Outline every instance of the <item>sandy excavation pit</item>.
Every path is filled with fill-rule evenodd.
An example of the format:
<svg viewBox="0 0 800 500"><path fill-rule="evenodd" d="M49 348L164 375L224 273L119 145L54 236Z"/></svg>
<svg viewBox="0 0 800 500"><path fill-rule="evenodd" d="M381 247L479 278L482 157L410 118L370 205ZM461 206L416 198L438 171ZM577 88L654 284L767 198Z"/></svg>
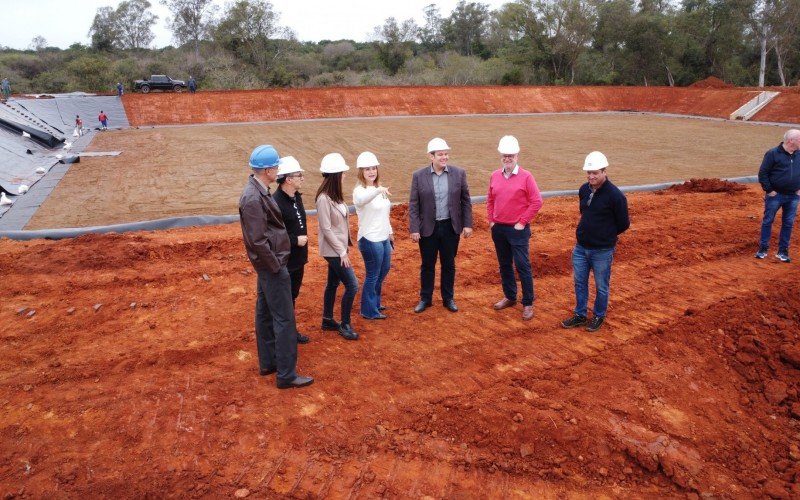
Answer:
<svg viewBox="0 0 800 500"><path fill-rule="evenodd" d="M519 307L497 312L490 307L502 294L483 204L475 206L475 236L460 245L456 289L460 313L449 313L439 302L419 316L411 312L418 299L419 250L407 237L407 206L393 207L393 226L400 236L385 290L387 321L353 320L362 339L355 343L319 329L326 268L311 237L311 258L297 308L298 326L313 342L299 347L299 372L316 377L316 383L305 390L277 391L272 377L258 377L252 322L255 282L237 224L26 242L0 240L0 450L0 493L8 497L229 497L246 489L251 498L362 498L763 497L800 497L800 400L798 394L800 311L797 264L753 260L763 202L758 185L729 185L710 178L755 174L763 150L776 144L784 128L688 119L601 115L512 118L524 148L529 143L538 181L544 189L575 189L581 180L580 159L599 140L620 165L610 176L618 185L706 177L661 192L628 194L633 227L622 238L615 257L608 321L598 336L557 326L573 309L570 254L578 215L575 198L549 198L533 226L531 252L537 297L535 320L523 323ZM232 214L245 174L238 154L278 129L276 145L309 164L329 146L355 136L353 120L329 127L325 122L161 128L97 134L91 150L123 149L120 158L86 159L72 168L31 226L64 227L202 213ZM483 194L498 132L476 135L502 118L422 119L409 143L424 143L436 126L454 147L454 163L476 165L469 175L474 194ZM386 141L386 165L397 166L396 198L406 197L408 173L425 158ZM369 120L367 136L339 149L350 157L408 119ZM182 141L194 144L197 166L177 169L166 153ZM222 156L206 143L236 129ZM311 153L295 146L316 133ZM356 275L363 281L363 262L356 251ZM95 189L77 189L79 175ZM790 253L800 256L796 237Z"/></svg>

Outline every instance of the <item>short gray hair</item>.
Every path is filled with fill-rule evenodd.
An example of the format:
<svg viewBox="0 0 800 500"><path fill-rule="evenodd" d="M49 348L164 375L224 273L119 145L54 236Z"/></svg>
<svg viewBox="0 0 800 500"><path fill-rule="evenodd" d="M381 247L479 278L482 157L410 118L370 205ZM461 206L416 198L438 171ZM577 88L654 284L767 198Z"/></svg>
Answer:
<svg viewBox="0 0 800 500"><path fill-rule="evenodd" d="M788 129L784 135L784 142L791 140L795 140L799 138L800 138L800 130L796 129Z"/></svg>

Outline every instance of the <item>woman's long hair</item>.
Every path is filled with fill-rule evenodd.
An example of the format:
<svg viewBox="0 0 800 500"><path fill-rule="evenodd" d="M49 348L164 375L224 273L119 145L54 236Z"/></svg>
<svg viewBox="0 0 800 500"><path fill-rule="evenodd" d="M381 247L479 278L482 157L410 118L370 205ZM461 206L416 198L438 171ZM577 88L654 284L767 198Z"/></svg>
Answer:
<svg viewBox="0 0 800 500"><path fill-rule="evenodd" d="M340 172L327 174L323 172L323 181L318 189L315 198L315 202L321 194L326 194L334 203L344 203L342 184L342 173Z"/></svg>
<svg viewBox="0 0 800 500"><path fill-rule="evenodd" d="M364 172L364 168L358 168L357 178L359 183L362 187L366 187L367 183ZM374 187L380 187L380 171L376 166L376 177L373 184Z"/></svg>

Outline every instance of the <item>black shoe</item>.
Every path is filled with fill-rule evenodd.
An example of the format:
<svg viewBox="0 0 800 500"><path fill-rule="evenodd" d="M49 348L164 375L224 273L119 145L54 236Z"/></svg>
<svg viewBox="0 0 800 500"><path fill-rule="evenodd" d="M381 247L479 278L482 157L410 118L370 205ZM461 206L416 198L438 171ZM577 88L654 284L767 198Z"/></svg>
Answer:
<svg viewBox="0 0 800 500"><path fill-rule="evenodd" d="M363 318L370 320L383 320L387 318L387 316L383 314L379 313L377 315L373 317L369 317L362 315Z"/></svg>
<svg viewBox="0 0 800 500"><path fill-rule="evenodd" d="M443 303L444 307L450 311L451 312L458 312L458 308L454 300L450 300L446 301Z"/></svg>
<svg viewBox="0 0 800 500"><path fill-rule="evenodd" d="M293 380L289 381L285 381L277 380L277 389L283 389L298 388L307 386L312 384L314 381L313 377L296 376Z"/></svg>
<svg viewBox="0 0 800 500"><path fill-rule="evenodd" d="M414 309L414 313L419 313L423 312L427 308L432 306L432 302L420 301Z"/></svg>
<svg viewBox="0 0 800 500"><path fill-rule="evenodd" d="M348 340L357 340L359 337L357 333L353 330L351 324L342 323L338 331L341 336Z"/></svg>
<svg viewBox="0 0 800 500"><path fill-rule="evenodd" d="M572 317L561 322L561 326L564 328L572 328L586 325L588 322L587 317L576 314Z"/></svg>
<svg viewBox="0 0 800 500"><path fill-rule="evenodd" d="M259 371L259 375L262 376L267 376L276 373L277 370L274 368L268 368L266 369L260 369Z"/></svg>
<svg viewBox="0 0 800 500"><path fill-rule="evenodd" d="M387 307L382 305L380 305L379 307L378 305L378 310L381 311L383 311L387 309Z"/></svg>
<svg viewBox="0 0 800 500"><path fill-rule="evenodd" d="M333 319L323 317L321 329L323 330L332 331L338 331L340 327L339 323Z"/></svg>
<svg viewBox="0 0 800 500"><path fill-rule="evenodd" d="M300 344L306 344L310 342L310 337L302 334L301 335L298 331L297 336L297 343Z"/></svg>
<svg viewBox="0 0 800 500"><path fill-rule="evenodd" d="M604 317L594 317L588 324L586 328L587 331L591 332L595 332L600 329L604 321Z"/></svg>

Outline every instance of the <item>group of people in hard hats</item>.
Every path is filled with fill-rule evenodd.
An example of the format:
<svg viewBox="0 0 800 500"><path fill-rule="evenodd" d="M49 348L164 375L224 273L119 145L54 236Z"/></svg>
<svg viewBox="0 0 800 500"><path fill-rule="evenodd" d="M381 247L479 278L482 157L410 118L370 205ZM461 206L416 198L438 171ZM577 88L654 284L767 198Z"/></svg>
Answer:
<svg viewBox="0 0 800 500"><path fill-rule="evenodd" d="M308 239L306 213L301 194L305 174L295 157L281 157L272 145L261 145L252 152L249 163L252 173L239 202L240 221L247 254L257 274L256 335L260 375L277 374L277 387L282 389L309 386L314 379L296 373L297 345L311 340L297 330L294 309L308 258ZM413 312L421 313L432 306L436 265L439 261L442 305L451 312L458 312L454 289L457 251L461 237L471 237L473 224L472 203L465 169L448 164L450 148L442 138L433 138L428 144L429 164L413 172L409 201L409 229L411 240L420 246L420 300ZM565 329L583 326L592 333L603 325L607 309L612 260L618 236L630 226L626 196L607 178L608 160L597 150L586 157L583 168L588 178L579 191L580 221L576 231L577 241L572 254L576 305L573 315L560 323ZM493 307L498 311L515 306L519 297L515 269L521 285L522 321L533 319L534 283L529 253L530 225L544 203L533 174L518 164L520 145L514 136L503 136L498 145L501 167L491 174L487 199L487 214L499 266L503 296ZM336 332L348 341L360 338L352 323L352 309L360 285L353 270L348 206L345 202L343 180L350 168L340 153L325 154L319 167L323 180L315 195L319 253L329 264L323 300L322 329ZM356 159L358 181L351 198L358 218L357 242L366 272L361 293L360 314L366 321L387 319L381 288L390 270L395 237L390 220L391 191L380 183L379 159L371 152L362 152ZM594 274L596 296L591 320L587 315L589 271ZM338 321L333 315L339 284L344 284ZM273 195L269 185L274 181L278 186Z"/></svg>

